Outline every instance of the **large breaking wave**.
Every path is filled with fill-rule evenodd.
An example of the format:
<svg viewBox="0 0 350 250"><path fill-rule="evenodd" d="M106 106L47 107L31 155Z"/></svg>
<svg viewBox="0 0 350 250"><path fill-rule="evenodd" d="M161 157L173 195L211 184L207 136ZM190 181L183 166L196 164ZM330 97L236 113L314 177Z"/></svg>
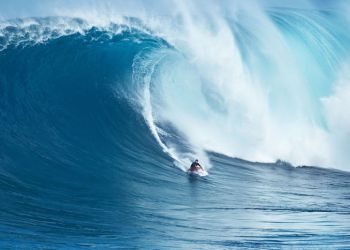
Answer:
<svg viewBox="0 0 350 250"><path fill-rule="evenodd" d="M114 11L113 5L105 7L94 6L59 9L59 17L50 11L41 17L7 19L0 22L0 233L0 246L24 248L86 248L90 247L153 248L193 248L213 249L230 247L263 248L279 247L291 244L306 247L313 245L323 247L334 246L343 248L349 245L349 173L311 167L295 168L286 163L349 170L350 135L349 102L350 93L349 56L350 36L347 4L324 8L319 5L310 5L294 8L263 6L226 1L204 4L200 1L155 2L156 7L149 1L150 9L126 4ZM193 158L199 158L210 174L207 178L184 178L186 169Z"/></svg>
<svg viewBox="0 0 350 250"><path fill-rule="evenodd" d="M128 128L123 122L130 119L123 113L108 114L111 107L97 106L107 95L117 110L125 105L133 110L133 114L145 118L131 124L138 127L145 122L156 143L183 168L195 157L200 157L210 167L205 151L213 151L254 161L273 161L280 159L299 165L303 164L346 169L349 158L349 122L347 113L349 82L347 73L349 48L348 21L342 12L313 10L273 9L265 10L240 8L213 11L208 15L181 3L178 7L182 13L169 20L144 18L122 17L115 23L106 21L98 24L91 20L72 18L30 18L5 21L1 25L1 75L2 115L6 121L3 126L23 136L30 125L35 119L24 120L15 128L11 124L18 121L18 117L37 117L37 121L50 120L51 124L37 124L49 130L61 123L58 129L65 134L64 143L82 133L80 127L90 116L94 118L95 129L101 129L108 141L117 140L114 130L105 120L95 123L107 114L109 121L119 122L124 131L123 136L142 137L146 131ZM84 140L93 135L92 127L85 126ZM9 137L9 133L2 133L2 137ZM64 124L71 130L77 131L65 131ZM60 133L56 131L53 135L61 137Z"/></svg>

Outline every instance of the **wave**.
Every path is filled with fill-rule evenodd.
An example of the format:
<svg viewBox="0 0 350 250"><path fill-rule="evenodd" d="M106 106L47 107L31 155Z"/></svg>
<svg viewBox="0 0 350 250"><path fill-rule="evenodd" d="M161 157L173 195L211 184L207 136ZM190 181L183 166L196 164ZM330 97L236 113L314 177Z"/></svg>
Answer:
<svg viewBox="0 0 350 250"><path fill-rule="evenodd" d="M19 86L25 83L30 90L34 84L41 86L33 95L55 96L36 106L50 108L59 105L50 103L57 98L55 88L68 88L62 95L72 96L77 91L68 87L79 85L82 92L83 88L100 88L101 83L110 88L110 95L128 104L134 112L143 117L157 143L175 162L180 168L185 169L192 159L199 156L209 169L211 165L206 152L211 151L255 161L275 161L280 158L296 165L315 165L344 168L347 157L348 140L347 135L347 120L345 115L346 97L341 94L347 87L346 73L348 36L344 27L348 22L332 12L314 12L310 15L302 11L273 9L265 15L256 11L254 19L243 15L233 18L215 16L203 23L203 16L185 16L175 33L166 29L153 31L139 18L123 18L119 24L110 23L99 26L79 18L34 18L9 20L1 24L1 40L2 62L13 62L2 69L2 88L22 92ZM23 79L12 79L11 68L21 68ZM261 30L256 25L257 21L267 28ZM45 60L53 60L50 68ZM36 77L31 73L35 69L42 69L35 72ZM12 107L2 113L11 113ZM125 120L119 114L116 119ZM5 97L1 102L6 102L9 97ZM29 99L29 108L33 105ZM31 111L32 115L36 115L36 111ZM341 104L335 103L340 98Z"/></svg>
<svg viewBox="0 0 350 250"><path fill-rule="evenodd" d="M235 4L223 1L219 4L200 6L194 1L172 3L171 13L152 12L148 9L130 7L134 15L102 9L104 15L90 14L67 7L66 16L19 18L0 21L0 178L1 196L0 234L5 241L0 241L0 246L26 248L64 247L83 248L89 247L168 248L175 242L189 248L227 246L278 246L292 242L301 247L306 244L346 246L348 227L348 172L314 167L292 167L298 165L310 165L348 170L350 142L349 133L350 124L346 109L349 105L349 19L343 10L270 8L253 4ZM205 178L188 177L184 172L194 158L199 158L210 174ZM308 229L304 221L314 222Z"/></svg>

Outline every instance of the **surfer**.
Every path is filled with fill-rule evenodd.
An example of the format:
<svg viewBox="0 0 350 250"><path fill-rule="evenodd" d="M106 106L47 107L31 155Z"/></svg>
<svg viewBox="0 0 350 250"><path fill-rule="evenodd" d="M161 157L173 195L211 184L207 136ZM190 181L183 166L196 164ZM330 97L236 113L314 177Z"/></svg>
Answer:
<svg viewBox="0 0 350 250"><path fill-rule="evenodd" d="M191 165L189 171L193 172L194 171L203 170L202 166L200 165L198 159L196 159Z"/></svg>

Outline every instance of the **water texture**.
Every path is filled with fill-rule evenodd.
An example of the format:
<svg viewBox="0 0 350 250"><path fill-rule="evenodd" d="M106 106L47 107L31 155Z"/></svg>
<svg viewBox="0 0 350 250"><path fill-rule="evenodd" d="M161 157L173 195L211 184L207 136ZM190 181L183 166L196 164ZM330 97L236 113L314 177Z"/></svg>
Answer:
<svg viewBox="0 0 350 250"><path fill-rule="evenodd" d="M350 245L350 120L349 31L348 4L341 2L336 5L326 6L316 2L292 7L225 1L200 5L198 1L169 3L162 2L156 9L150 1L142 11L130 4L122 14L95 5L93 15L83 14L72 7L58 10L62 15L49 12L38 17L12 16L0 20L0 249L221 249L244 248L347 249ZM196 157L210 173L204 177L188 176L186 170ZM92 8L88 3L79 9Z"/></svg>

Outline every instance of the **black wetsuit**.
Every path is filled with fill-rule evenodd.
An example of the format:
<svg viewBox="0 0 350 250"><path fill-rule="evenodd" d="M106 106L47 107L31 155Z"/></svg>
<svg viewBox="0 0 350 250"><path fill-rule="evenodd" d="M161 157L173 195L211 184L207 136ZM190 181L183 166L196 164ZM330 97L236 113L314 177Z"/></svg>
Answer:
<svg viewBox="0 0 350 250"><path fill-rule="evenodd" d="M194 162L191 164L190 171L197 171L198 169L198 165L201 169L201 166L198 162Z"/></svg>

